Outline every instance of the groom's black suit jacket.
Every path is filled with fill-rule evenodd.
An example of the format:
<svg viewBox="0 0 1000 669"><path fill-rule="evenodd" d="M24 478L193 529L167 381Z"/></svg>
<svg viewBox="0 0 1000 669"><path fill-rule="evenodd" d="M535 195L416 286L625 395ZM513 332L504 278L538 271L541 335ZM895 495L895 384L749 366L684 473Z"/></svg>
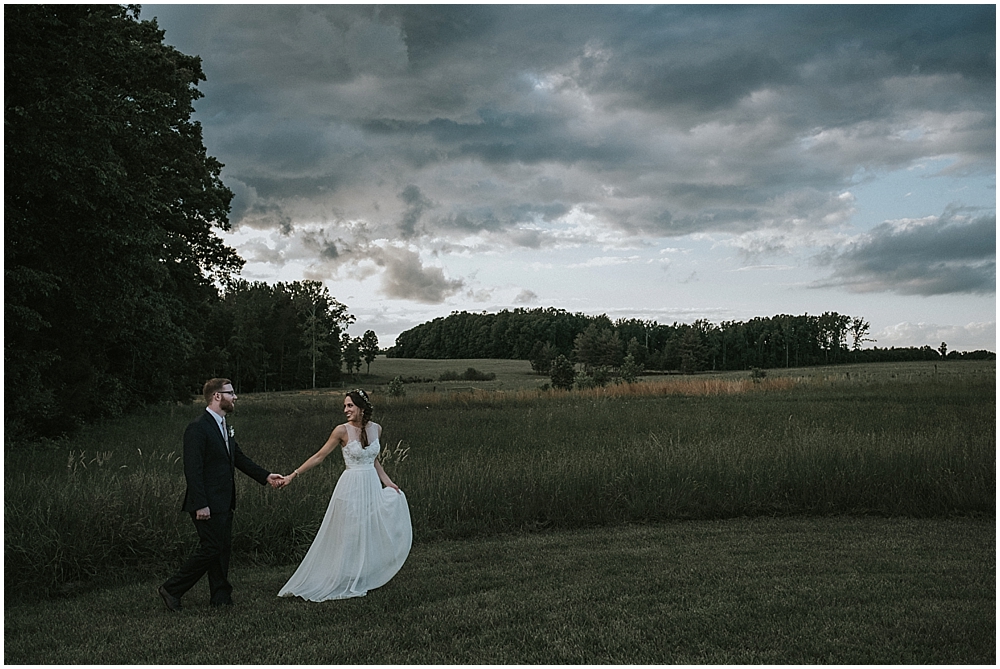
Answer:
<svg viewBox="0 0 1000 669"><path fill-rule="evenodd" d="M212 514L227 513L236 507L234 472L238 469L262 484L266 484L269 472L256 464L241 451L234 437L230 437L231 456L215 418L206 409L201 417L188 425L184 435L184 469L187 487L182 504L182 511L193 512L208 506Z"/></svg>

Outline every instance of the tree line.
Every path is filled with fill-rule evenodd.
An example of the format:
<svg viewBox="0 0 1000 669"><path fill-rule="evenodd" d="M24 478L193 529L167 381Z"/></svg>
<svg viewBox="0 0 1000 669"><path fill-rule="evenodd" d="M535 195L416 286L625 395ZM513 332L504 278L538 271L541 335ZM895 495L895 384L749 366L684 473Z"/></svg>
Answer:
<svg viewBox="0 0 1000 669"><path fill-rule="evenodd" d="M946 354L929 346L901 348L864 347L870 340L870 325L865 319L832 312L814 315L759 317L746 322L726 321L716 325L702 319L690 324L660 324L651 320L621 319L612 322L606 315L592 316L552 308L518 309L491 313L454 312L401 333L387 353L388 357L415 358L497 358L530 360L535 371L545 375L559 355L582 366L586 372L601 368L618 370L627 360L642 369L688 373L713 370L745 370L862 362L928 360L939 360ZM952 351L948 358L993 356L988 350L965 354Z"/></svg>
<svg viewBox="0 0 1000 669"><path fill-rule="evenodd" d="M199 369L204 370L203 375L230 377L237 392L261 392L333 386L342 380L342 372L353 375L359 374L363 362L369 365L379 353L378 337L372 329L360 337L351 337L345 329L356 320L344 305L335 299L321 282L310 281L270 284L237 279L227 283L211 310L211 317Z"/></svg>
<svg viewBox="0 0 1000 669"><path fill-rule="evenodd" d="M374 331L355 339L344 332L353 319L321 284L306 281L269 286L238 279L244 261L214 231L228 229L232 193L220 180L222 164L205 152L200 125L191 119L204 77L200 59L167 46L155 21L140 21L138 6L34 4L5 7L5 337L4 342L5 442L69 432L80 425L165 400L189 401L209 375L229 376L241 392L315 387L339 382L342 367L353 373L378 350Z"/></svg>

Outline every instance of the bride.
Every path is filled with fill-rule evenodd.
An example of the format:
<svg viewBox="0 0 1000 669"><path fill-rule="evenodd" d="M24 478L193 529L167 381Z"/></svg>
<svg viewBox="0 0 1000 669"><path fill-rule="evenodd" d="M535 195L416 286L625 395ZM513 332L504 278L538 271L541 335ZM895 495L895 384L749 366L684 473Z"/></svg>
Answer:
<svg viewBox="0 0 1000 669"><path fill-rule="evenodd" d="M342 447L346 468L337 483L318 533L299 567L279 592L278 596L298 596L311 602L363 596L370 590L384 585L399 571L409 552L412 541L412 529L405 495L388 476L377 459L380 447L381 427L370 420L373 407L366 393L360 389L349 392L344 400L344 412L349 422L336 427L323 447L279 483L284 486L319 464L337 447Z"/></svg>

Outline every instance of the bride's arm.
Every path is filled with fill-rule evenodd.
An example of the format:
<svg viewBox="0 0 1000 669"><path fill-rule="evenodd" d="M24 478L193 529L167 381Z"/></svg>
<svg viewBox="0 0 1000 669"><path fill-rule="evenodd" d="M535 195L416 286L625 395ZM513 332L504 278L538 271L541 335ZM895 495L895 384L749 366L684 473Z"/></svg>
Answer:
<svg viewBox="0 0 1000 669"><path fill-rule="evenodd" d="M289 475L283 478L285 485L302 473L320 464L334 449L342 444L346 438L346 429L343 424L335 428L326 442L318 451L297 468Z"/></svg>
<svg viewBox="0 0 1000 669"><path fill-rule="evenodd" d="M380 463L376 459L374 465L379 477L382 482L386 487L394 489L397 493L401 492L398 486L394 483L392 481L384 471Z"/></svg>
<svg viewBox="0 0 1000 669"><path fill-rule="evenodd" d="M379 461L376 459L374 465L380 479L384 485L397 491L397 493L401 492L398 486L392 482L392 481L384 471ZM376 424L378 431L378 437L380 441L382 430L380 425Z"/></svg>

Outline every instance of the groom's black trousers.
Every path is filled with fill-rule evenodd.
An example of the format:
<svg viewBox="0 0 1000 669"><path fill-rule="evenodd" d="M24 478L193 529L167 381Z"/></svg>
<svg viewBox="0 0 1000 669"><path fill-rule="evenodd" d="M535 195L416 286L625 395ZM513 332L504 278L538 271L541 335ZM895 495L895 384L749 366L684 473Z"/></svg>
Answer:
<svg viewBox="0 0 1000 669"><path fill-rule="evenodd" d="M179 599L207 573L210 587L210 604L215 605L231 604L232 586L227 578L231 553L232 535L233 511L220 514L213 513L208 520L195 520L195 513L190 513L199 537L199 545L173 576L168 579L163 585L167 592Z"/></svg>

